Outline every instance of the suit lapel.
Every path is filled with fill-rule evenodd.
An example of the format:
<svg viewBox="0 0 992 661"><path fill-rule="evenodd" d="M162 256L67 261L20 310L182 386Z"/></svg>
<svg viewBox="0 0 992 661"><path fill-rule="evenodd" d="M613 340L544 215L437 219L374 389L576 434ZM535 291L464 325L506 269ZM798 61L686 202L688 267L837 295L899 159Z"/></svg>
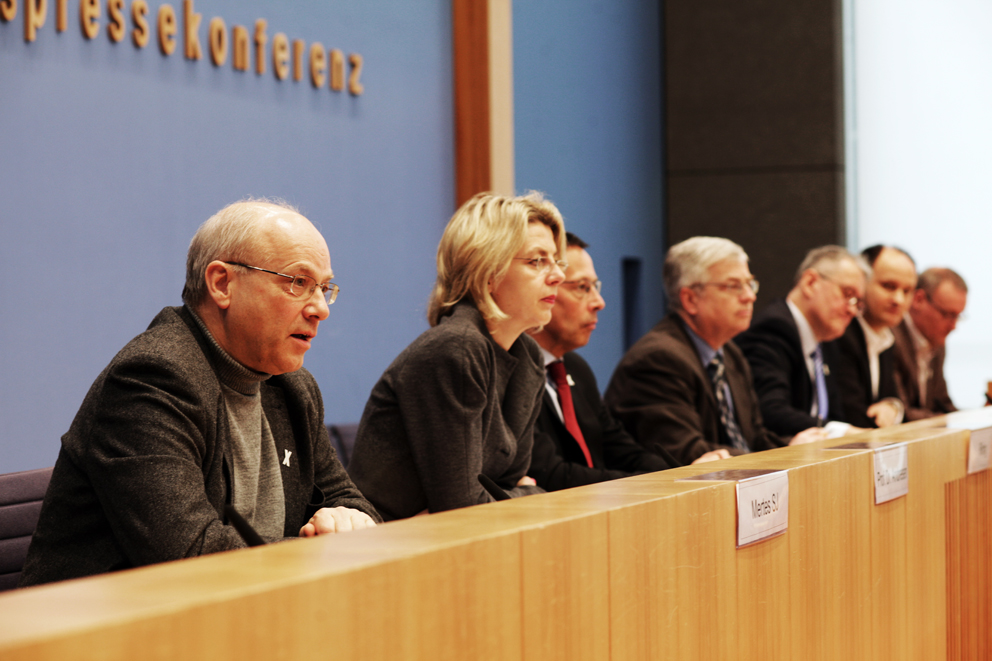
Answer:
<svg viewBox="0 0 992 661"><path fill-rule="evenodd" d="M543 396L543 403L549 412L549 417L553 419L553 423L560 434L563 434L572 439L572 435L568 431L558 413L560 403L555 401L545 386Z"/></svg>
<svg viewBox="0 0 992 661"><path fill-rule="evenodd" d="M798 355L799 359L798 363L805 378L799 379L798 384L800 398L798 402L805 413L809 413L811 409L815 395L812 380L809 375L806 359L799 330L792 312L785 299L780 299L777 313L787 326L789 335L788 340L792 348Z"/></svg>
<svg viewBox="0 0 992 661"><path fill-rule="evenodd" d="M867 343L863 328L856 317L850 323L854 329L852 332L856 341L855 346L857 351L858 367L863 383L871 384L871 376L870 367L867 349ZM871 393L869 388L869 398Z"/></svg>

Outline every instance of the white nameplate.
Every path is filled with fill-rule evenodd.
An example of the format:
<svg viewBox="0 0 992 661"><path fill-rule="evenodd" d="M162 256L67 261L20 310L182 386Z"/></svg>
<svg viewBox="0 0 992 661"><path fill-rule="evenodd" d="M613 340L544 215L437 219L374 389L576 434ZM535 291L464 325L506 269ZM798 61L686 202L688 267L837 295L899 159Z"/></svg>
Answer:
<svg viewBox="0 0 992 661"><path fill-rule="evenodd" d="M778 471L768 474L740 481L736 483L738 520L738 548L784 533L788 527L788 500L789 484L787 471Z"/></svg>
<svg viewBox="0 0 992 661"><path fill-rule="evenodd" d="M876 449L873 454L873 473L875 489L875 505L889 501L907 494L909 490L908 455L908 447L904 442Z"/></svg>
<svg viewBox="0 0 992 661"><path fill-rule="evenodd" d="M967 474L973 474L989 469L992 463L992 422L989 412L992 407L968 411L959 411L946 416L948 429L966 429L970 431L970 438L967 459Z"/></svg>
<svg viewBox="0 0 992 661"><path fill-rule="evenodd" d="M971 431L968 453L968 466L967 473L972 474L988 470L992 464L992 432L992 428L984 428Z"/></svg>

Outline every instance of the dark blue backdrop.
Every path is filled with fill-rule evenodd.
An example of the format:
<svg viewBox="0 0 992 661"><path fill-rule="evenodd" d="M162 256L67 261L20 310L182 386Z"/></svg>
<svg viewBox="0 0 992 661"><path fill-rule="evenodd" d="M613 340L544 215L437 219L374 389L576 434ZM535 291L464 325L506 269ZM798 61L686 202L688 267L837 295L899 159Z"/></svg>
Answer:
<svg viewBox="0 0 992 661"><path fill-rule="evenodd" d="M87 42L79 27L77 2L69 3L69 30L57 34L52 9L35 43L23 41L23 1L16 21L0 25L0 369L0 473L53 464L60 440L90 383L119 348L147 325L159 308L180 303L186 247L197 226L224 204L248 196L277 196L297 205L326 235L341 293L305 362L323 388L329 420L356 421L378 373L426 324L423 315L438 237L453 208L453 160L450 3L443 1L378 0L373 3L314 0L289 3L255 0L197 0L205 59L196 62L182 59L181 2L171 3L180 13L180 44L172 57L159 54L154 34L146 49L109 41L104 17L99 37ZM245 73L212 66L206 48L207 23L214 16L252 28L257 17L267 19L269 43L276 32L364 56L364 96L313 89L308 82L276 81L269 62L266 74ZM161 2L149 2L151 23Z"/></svg>
<svg viewBox="0 0 992 661"><path fill-rule="evenodd" d="M594 369L602 390L625 350L622 308L622 262L625 257L639 258L641 280L631 336L639 337L663 315L662 259L664 252L664 227L662 213L661 66L659 2L638 0L527 0L513 5L516 154L516 182L518 190L537 189L547 192L565 216L566 226L589 243L607 305L588 346L580 351Z"/></svg>
<svg viewBox="0 0 992 661"><path fill-rule="evenodd" d="M145 49L108 41L105 15L97 39L85 41L78 23L78 2L69 2L69 30L57 34L52 1L47 22L31 45L23 41L23 8L14 23L0 23L0 371L0 473L53 464L64 433L91 382L119 348L141 331L162 306L179 304L187 243L198 225L223 205L249 195L281 197L297 205L326 234L341 294L305 361L323 390L328 421L357 421L372 385L394 356L426 327L424 308L433 279L436 244L453 208L453 117L450 0L380 0L355 4L341 0L196 0L205 59L194 62L182 58L182 2L172 1L181 18L178 52L163 58L153 38ZM584 351L604 385L622 352L620 262L626 255L642 258L642 319L645 326L661 315L660 262L662 250L658 18L656 3L633 0L530 0L514 3L514 33L517 189L541 189L559 205L569 226L590 241L608 303L590 347ZM252 28L257 17L267 19L269 44L275 32L364 56L363 97L314 89L306 82L276 81L267 62L267 74L243 73L210 64L206 34L212 16ZM150 0L151 26L161 2Z"/></svg>

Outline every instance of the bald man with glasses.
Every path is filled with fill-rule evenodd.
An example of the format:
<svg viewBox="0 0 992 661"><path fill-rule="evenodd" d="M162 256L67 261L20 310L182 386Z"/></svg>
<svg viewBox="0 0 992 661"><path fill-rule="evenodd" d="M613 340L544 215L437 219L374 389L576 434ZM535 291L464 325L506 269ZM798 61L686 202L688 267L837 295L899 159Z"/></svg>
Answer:
<svg viewBox="0 0 992 661"><path fill-rule="evenodd" d="M123 348L94 382L63 441L21 578L21 586L75 578L239 548L247 545L232 523L229 505L266 541L346 531L373 526L382 519L353 483L332 450L323 419L323 401L315 380L301 365L338 292L326 242L310 221L285 204L254 200L229 205L202 224L190 244L182 307L165 307L144 331Z"/></svg>
<svg viewBox="0 0 992 661"><path fill-rule="evenodd" d="M963 278L951 269L935 267L926 270L920 276L908 312L900 324L895 327L895 378L898 395L906 407L905 418L911 421L951 412L958 410L949 396L943 373L946 339L963 317L967 301L968 288Z"/></svg>

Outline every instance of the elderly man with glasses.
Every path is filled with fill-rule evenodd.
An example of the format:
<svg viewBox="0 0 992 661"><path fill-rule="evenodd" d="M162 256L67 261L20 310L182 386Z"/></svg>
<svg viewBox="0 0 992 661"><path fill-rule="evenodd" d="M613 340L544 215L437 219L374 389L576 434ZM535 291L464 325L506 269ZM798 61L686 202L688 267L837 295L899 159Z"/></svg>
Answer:
<svg viewBox="0 0 992 661"><path fill-rule="evenodd" d="M609 409L640 443L649 448L661 447L686 464L712 451L722 449L733 455L786 445L786 441L764 426L749 366L740 350L729 340L749 327L758 286L749 269L747 255L740 246L724 238L696 237L673 246L666 257L663 276L670 313L629 350L616 369L604 397ZM794 436L794 444L822 438L821 430L814 428Z"/></svg>
<svg viewBox="0 0 992 661"><path fill-rule="evenodd" d="M337 294L327 246L317 229L293 208L261 200L231 204L203 224L190 243L182 307L165 307L146 330L123 348L96 380L64 437L20 583L33 585L238 548L247 545L228 519L227 506L232 506L267 541L371 527L380 517L351 481L332 450L323 421L323 402L315 380L301 365Z"/></svg>
<svg viewBox="0 0 992 661"><path fill-rule="evenodd" d="M915 420L951 412L957 410L949 396L943 373L946 337L956 328L957 322L962 319L967 300L968 288L963 278L951 269L935 267L926 270L920 276L907 314L894 330L895 342L895 378L897 391L906 408L905 419Z"/></svg>
<svg viewBox="0 0 992 661"><path fill-rule="evenodd" d="M837 363L837 349L831 341L841 337L862 306L866 287L867 264L842 247L828 245L810 250L797 270L793 287L786 298L774 301L755 317L750 328L735 339L735 343L742 349L751 367L764 421L767 427L781 436L792 436L808 428L826 426L831 434L840 435L850 427L844 423L843 404L831 366Z"/></svg>

